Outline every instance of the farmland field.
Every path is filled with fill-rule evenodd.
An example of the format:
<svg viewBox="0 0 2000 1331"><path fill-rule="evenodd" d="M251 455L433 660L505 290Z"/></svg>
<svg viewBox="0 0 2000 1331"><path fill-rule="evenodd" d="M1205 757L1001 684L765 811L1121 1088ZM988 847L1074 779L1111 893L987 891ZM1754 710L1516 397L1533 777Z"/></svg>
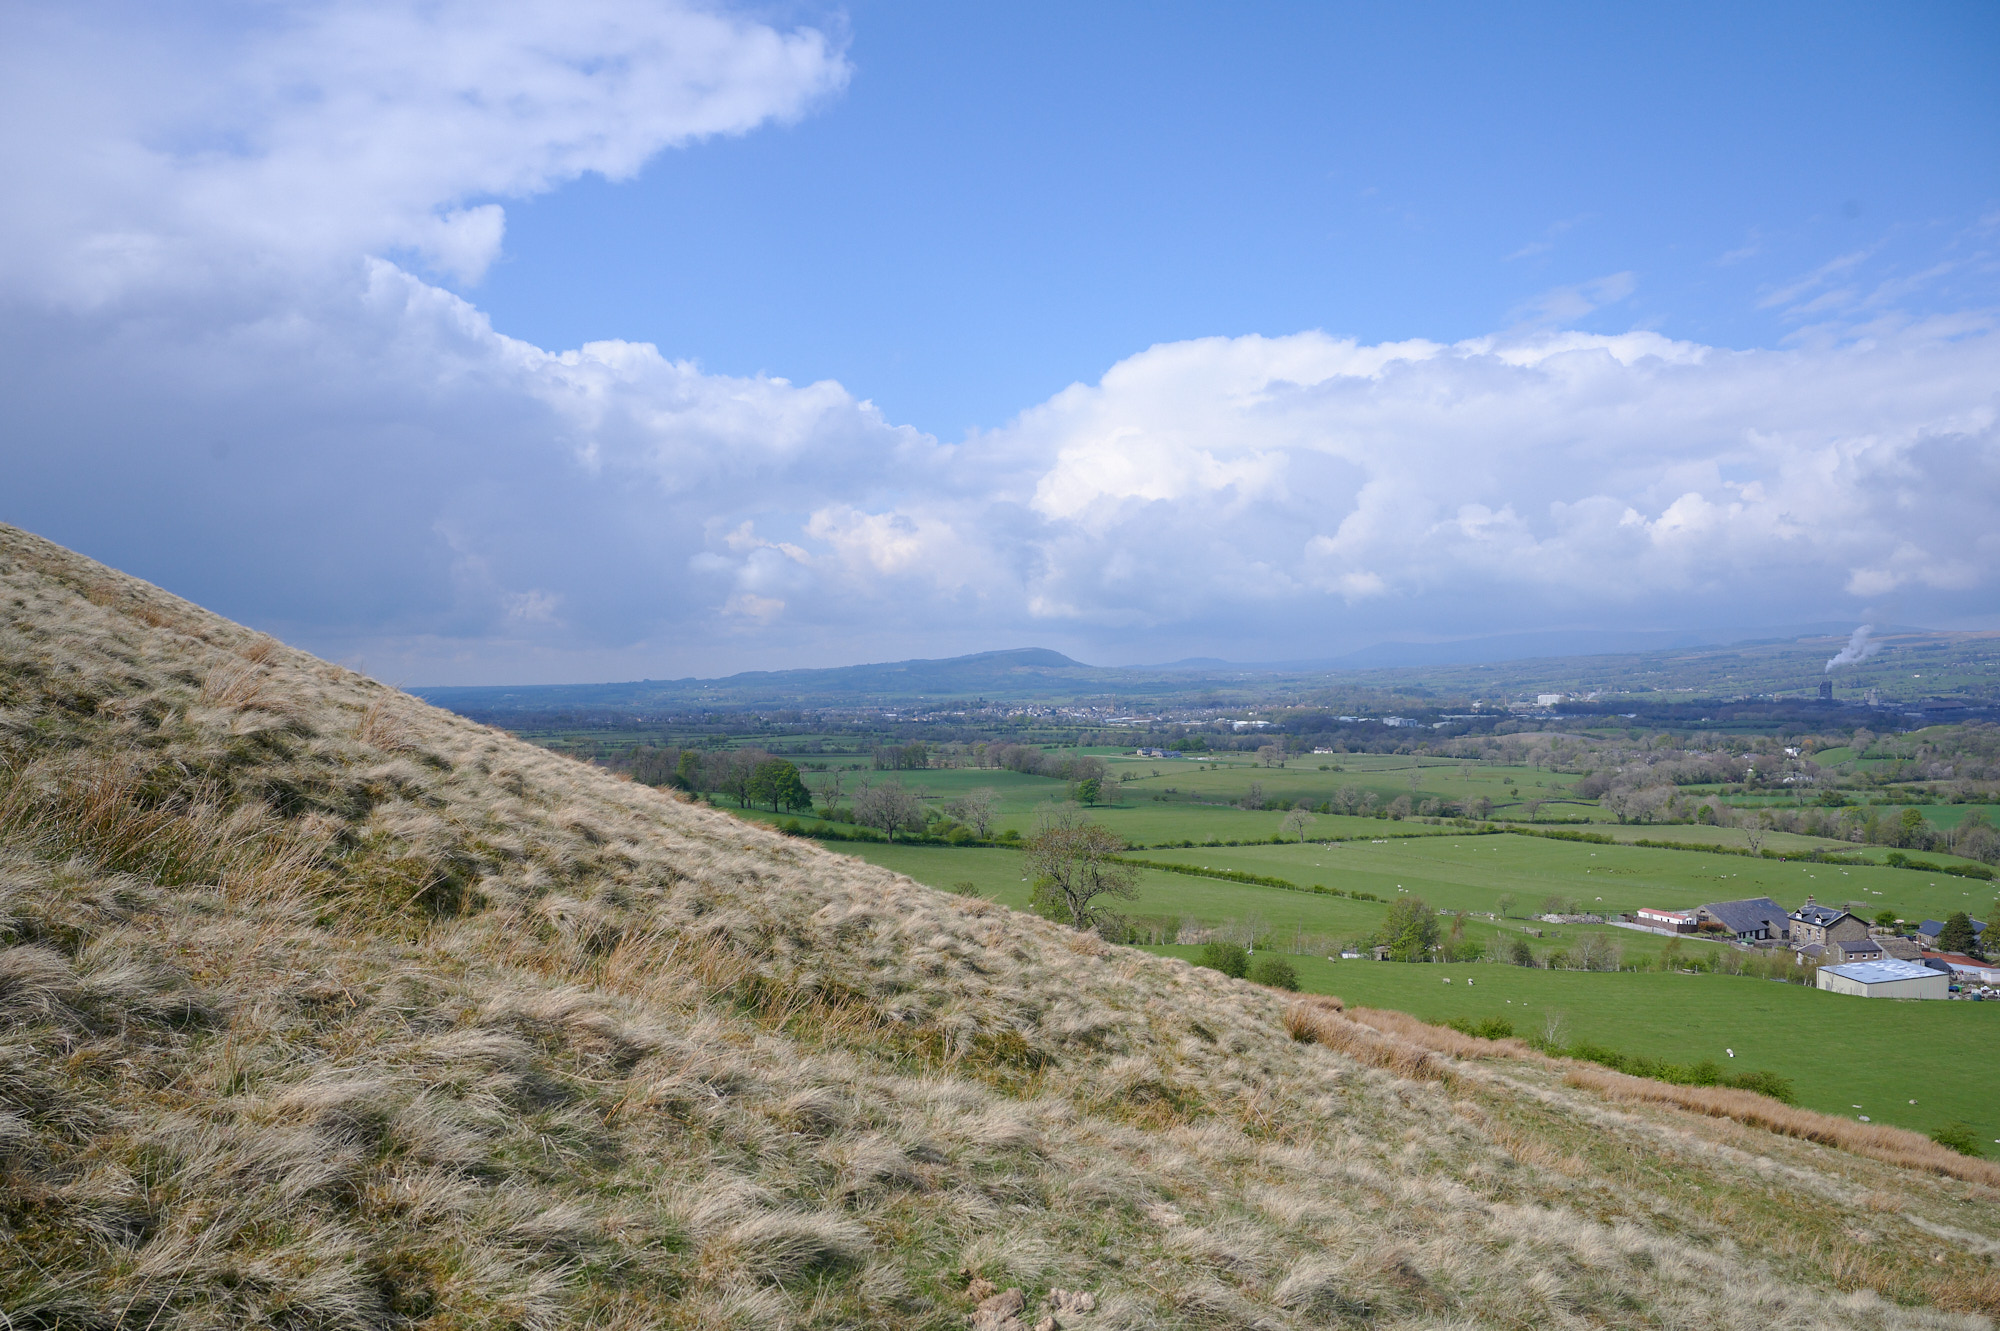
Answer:
<svg viewBox="0 0 2000 1331"><path fill-rule="evenodd" d="M1710 1057L1734 1071L1765 1069L1793 1080L1802 1106L1927 1131L1957 1119L1973 1124L1987 1156L2000 1155L2000 1098L1993 1094L2000 1062L2000 1004L1862 999L1741 976L1550 971L1498 965L1416 965L1295 958L1304 990L1338 994L1352 1004L1393 1008L1429 1020L1505 1018L1522 1034L1538 1034L1551 1014L1560 1018L1568 1039L1584 1039L1625 1052L1687 1063ZM1197 948L1157 947L1147 951L1192 959Z"/></svg>
<svg viewBox="0 0 2000 1331"><path fill-rule="evenodd" d="M1739 1068L1765 1068L1794 1080L1807 1107L1927 1130L1957 1118L1975 1124L1984 1142L2000 1137L2000 1100L1990 1095L2000 1058L2000 1005L1864 1000L1736 975L1530 969L1502 964L1438 966L1328 960L1318 954L1291 956L1308 991L1338 993L1350 1002L1401 1009L1427 1019L1506 1017L1523 1033L1538 1032L1550 1012L1561 1016L1569 1036L1676 1062L1711 1057ZM1444 909L1488 911L1508 892L1522 914L1551 892L1584 897L1590 910L1628 910L1644 904L1682 907L1725 897L1767 894L1792 907L1809 891L1824 899L1891 904L1912 920L1993 902L1988 885L1894 869L1802 865L1633 847L1590 845L1502 835L1317 846L1265 846L1141 852L1142 857L1234 869L1392 896L1401 885ZM1205 922L1254 921L1278 950L1289 952L1297 933L1355 937L1378 927L1385 905L1149 870L1141 875L1139 899L1118 905L1134 914ZM942 888L962 884L1005 905L1025 909L1028 892L1018 851L864 844L836 847ZM1572 945L1583 932L1606 932L1632 962L1657 958L1664 937L1610 927L1533 925L1544 931L1535 948ZM1466 921L1468 938L1518 937L1525 922ZM1715 957L1724 945L1688 938L1685 954ZM1155 947L1162 955L1192 956L1191 948Z"/></svg>

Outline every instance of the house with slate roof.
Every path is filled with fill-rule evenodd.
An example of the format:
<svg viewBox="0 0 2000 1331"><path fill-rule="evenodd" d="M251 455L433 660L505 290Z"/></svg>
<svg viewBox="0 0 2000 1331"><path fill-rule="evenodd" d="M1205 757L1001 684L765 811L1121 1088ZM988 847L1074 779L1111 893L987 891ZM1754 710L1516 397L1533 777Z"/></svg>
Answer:
<svg viewBox="0 0 2000 1331"><path fill-rule="evenodd" d="M1863 937L1859 939L1847 939L1826 944L1812 943L1801 945L1794 942L1797 960L1801 964L1835 965L1856 962L1894 959L1877 939Z"/></svg>
<svg viewBox="0 0 2000 1331"><path fill-rule="evenodd" d="M1809 896L1805 904L1788 916L1790 939L1795 946L1822 946L1867 941L1869 934L1867 923L1845 910L1837 907L1817 905ZM1872 949L1873 954L1879 955L1880 949L1878 945Z"/></svg>
<svg viewBox="0 0 2000 1331"><path fill-rule="evenodd" d="M1944 923L1936 920L1926 920L1916 930L1917 939L1926 950L1936 949L1938 937L1944 928ZM1981 941L1983 950L1983 934L1986 927L1984 922L1972 920L1971 923L1975 939Z"/></svg>
<svg viewBox="0 0 2000 1331"><path fill-rule="evenodd" d="M1697 914L1702 924L1717 924L1741 942L1755 945L1788 939L1789 933L1789 916L1784 909L1767 896L1736 901L1712 903L1697 908Z"/></svg>

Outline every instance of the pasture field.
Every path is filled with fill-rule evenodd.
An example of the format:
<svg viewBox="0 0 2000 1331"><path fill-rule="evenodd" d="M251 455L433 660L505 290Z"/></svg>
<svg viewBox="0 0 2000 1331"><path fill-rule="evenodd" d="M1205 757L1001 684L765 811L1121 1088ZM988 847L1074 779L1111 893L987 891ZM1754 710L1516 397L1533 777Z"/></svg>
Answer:
<svg viewBox="0 0 2000 1331"><path fill-rule="evenodd" d="M1767 895L1790 909L1810 894L1822 903L1847 905L1870 917L1887 908L1905 920L1941 919L1958 909L1987 920L1996 905L1994 884L1885 867L1793 863L1650 848L1555 841L1510 835L1464 836L1134 851L1142 859L1240 871L1392 898L1406 891L1442 910L1498 913L1502 895L1514 896L1511 922L1466 921L1469 936L1512 938L1550 895L1571 896L1586 912L1615 913L1642 907L1685 908L1713 901ZM1275 930L1357 935L1372 931L1381 921L1384 905L1178 874L1146 873L1138 900L1121 909L1133 914L1177 914L1209 924L1260 918ZM848 842L834 847L939 887L970 880L984 896L1021 908L1028 898L1014 851ZM1657 935L1603 925L1629 956L1653 956L1666 940ZM1545 950L1596 926L1538 926L1545 934L1533 944Z"/></svg>
<svg viewBox="0 0 2000 1331"><path fill-rule="evenodd" d="M1256 921L1298 969L1306 991L1337 993L1352 1003L1401 1009L1428 1020L1504 1017L1522 1034L1539 1033L1551 1013L1561 1018L1569 1037L1681 1063L1710 1057L1737 1070L1763 1067L1793 1080L1806 1107L1925 1130L1959 1119L1976 1125L1983 1143L2000 1137L2000 1098L1991 1094L2000 1065L2000 1004L1863 1000L1750 977L1715 974L1554 971L1501 964L1421 965L1330 960L1291 952L1297 934L1355 938L1379 927L1384 904L1145 870L1138 899L1116 905L1134 916L1174 915L1209 924ZM1137 854L1394 896L1401 885L1441 908L1486 911L1511 892L1522 914L1553 892L1583 898L1588 909L1614 911L1646 905L1689 906L1724 897L1767 895L1793 907L1810 891L1820 899L1890 904L1911 920L1969 907L1963 880L1893 869L1790 864L1636 847L1591 845L1501 835L1334 845L1229 847ZM1025 910L1029 891L1017 851L858 843L837 848L943 889L970 882L979 895ZM1666 938L1611 926L1537 926L1545 936L1529 941L1538 951L1571 946L1585 933L1605 933L1623 948L1628 963L1656 958ZM1492 943L1518 936L1525 921L1466 920L1466 935ZM1683 954L1717 956L1725 945L1687 937ZM1191 958L1197 949L1159 945L1146 951Z"/></svg>
<svg viewBox="0 0 2000 1331"><path fill-rule="evenodd" d="M1870 916L1886 908L1913 922L1963 909L1981 919L1996 899L1994 883L1894 868L1787 862L1632 846L1557 841L1525 836L1459 836L1455 837L1165 850L1135 852L1148 859L1223 867L1391 897L1403 889L1424 896L1435 908L1494 912L1503 893L1515 896L1515 913L1526 915L1550 895L1572 896L1586 911L1619 912L1644 907L1684 908L1712 901L1767 895L1790 909L1810 894L1823 903L1850 903ZM1663 830L1678 834L1696 829L1679 827ZM1618 931L1634 938L1650 937L1628 930Z"/></svg>
<svg viewBox="0 0 2000 1331"><path fill-rule="evenodd" d="M1388 875L1380 880L1336 878L1295 862L1243 854L1245 848L1225 848L1180 856L1190 863L1284 877L1291 881L1377 892L1383 903L1142 869L1137 899L1111 904L1121 914L1145 917L1176 916L1191 923L1242 927L1267 936L1288 949L1309 946L1331 947L1376 933L1387 910L1386 902L1404 883L1435 905L1464 910L1491 910L1504 889L1460 891L1447 903L1444 881L1411 873L1412 865L1386 860L1379 866ZM968 882L978 894L1017 909L1027 909L1030 890L1017 851L856 843L833 847L947 891ZM1467 918L1465 936L1485 943L1490 953L1516 937L1527 937L1538 953L1574 946L1584 934L1604 934L1620 947L1628 964L1654 961L1669 939L1659 935L1606 925L1544 925L1519 919L1503 922ZM1681 940L1685 956L1714 956L1728 950L1721 942L1690 937ZM1481 862L1474 850L1463 863L1464 877L1475 884L1495 866ZM1469 838L1469 843L1522 843L1522 837ZM1137 852L1139 858L1159 860L1169 858L1160 852ZM1539 938L1523 934L1524 926L1540 930ZM1525 899L1515 909L1524 915L1530 907ZM1497 844L1486 853L1499 855Z"/></svg>
<svg viewBox="0 0 2000 1331"><path fill-rule="evenodd" d="M1973 1125L1987 1157L2000 1156L2000 1098L1993 1095L2000 1063L2000 1004L1862 999L1748 977L1706 974L1548 971L1489 964L1448 966L1325 960L1291 957L1307 992L1336 993L1351 1004L1398 1009L1430 1021L1500 1017L1511 1022L1519 1035L1539 1034L1550 1015L1560 1018L1568 1039L1582 1039L1627 1052L1688 1064L1709 1057L1734 1072L1763 1068L1791 1079L1805 1108L1927 1131L1959 1119ZM1152 947L1146 951L1193 960L1196 948Z"/></svg>
<svg viewBox="0 0 2000 1331"><path fill-rule="evenodd" d="M1241 809L1228 802L1246 796L1251 777L1239 777L1240 789L1181 787L1176 794L1156 800L1142 790L1140 782L1118 783L1115 767L1103 802L1090 808L1090 816L1130 842L1144 844L1184 840L1194 841L1267 839L1281 830L1283 812ZM900 772L841 772L843 790L851 793L863 775L872 781L895 780L924 792L936 807L982 786L994 789L1001 799L994 830L1014 829L1024 836L1033 833L1037 808L1068 798L1068 784L1060 780L997 769L958 768ZM1383 828L1393 828L1400 834L1441 833L1452 829L1410 820L1395 822L1372 818L1320 815L1312 830L1322 836L1380 835ZM825 774L809 774L808 783L817 792L824 788ZM1275 787L1266 786L1269 797L1281 797ZM1332 792L1330 787L1316 796L1322 801Z"/></svg>

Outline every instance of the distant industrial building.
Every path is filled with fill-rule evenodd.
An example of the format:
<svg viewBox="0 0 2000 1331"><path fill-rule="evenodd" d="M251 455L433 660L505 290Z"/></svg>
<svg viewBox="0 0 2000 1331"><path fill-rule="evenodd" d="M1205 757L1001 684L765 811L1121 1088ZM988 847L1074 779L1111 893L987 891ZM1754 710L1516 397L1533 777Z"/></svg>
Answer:
<svg viewBox="0 0 2000 1331"><path fill-rule="evenodd" d="M1914 963L1890 959L1820 967L1817 972L1817 987L1827 991L1865 997L1908 999L1945 999L1949 997L1950 977L1948 973Z"/></svg>

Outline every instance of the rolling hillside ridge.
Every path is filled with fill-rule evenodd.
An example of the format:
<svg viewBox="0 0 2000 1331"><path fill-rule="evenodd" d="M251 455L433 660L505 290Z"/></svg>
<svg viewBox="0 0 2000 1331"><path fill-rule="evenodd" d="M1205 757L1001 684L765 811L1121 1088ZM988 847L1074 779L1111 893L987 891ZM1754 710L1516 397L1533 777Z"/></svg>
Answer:
<svg viewBox="0 0 2000 1331"><path fill-rule="evenodd" d="M0 526L0 1325L15 1328L1105 1328L1509 1327L1976 1328L2000 1313L2000 1166L1910 1150L1911 1166L1663 1103L1615 1079L1390 1019L1375 1021L1098 940L978 898L955 896L541 750L293 649L17 529Z"/></svg>

